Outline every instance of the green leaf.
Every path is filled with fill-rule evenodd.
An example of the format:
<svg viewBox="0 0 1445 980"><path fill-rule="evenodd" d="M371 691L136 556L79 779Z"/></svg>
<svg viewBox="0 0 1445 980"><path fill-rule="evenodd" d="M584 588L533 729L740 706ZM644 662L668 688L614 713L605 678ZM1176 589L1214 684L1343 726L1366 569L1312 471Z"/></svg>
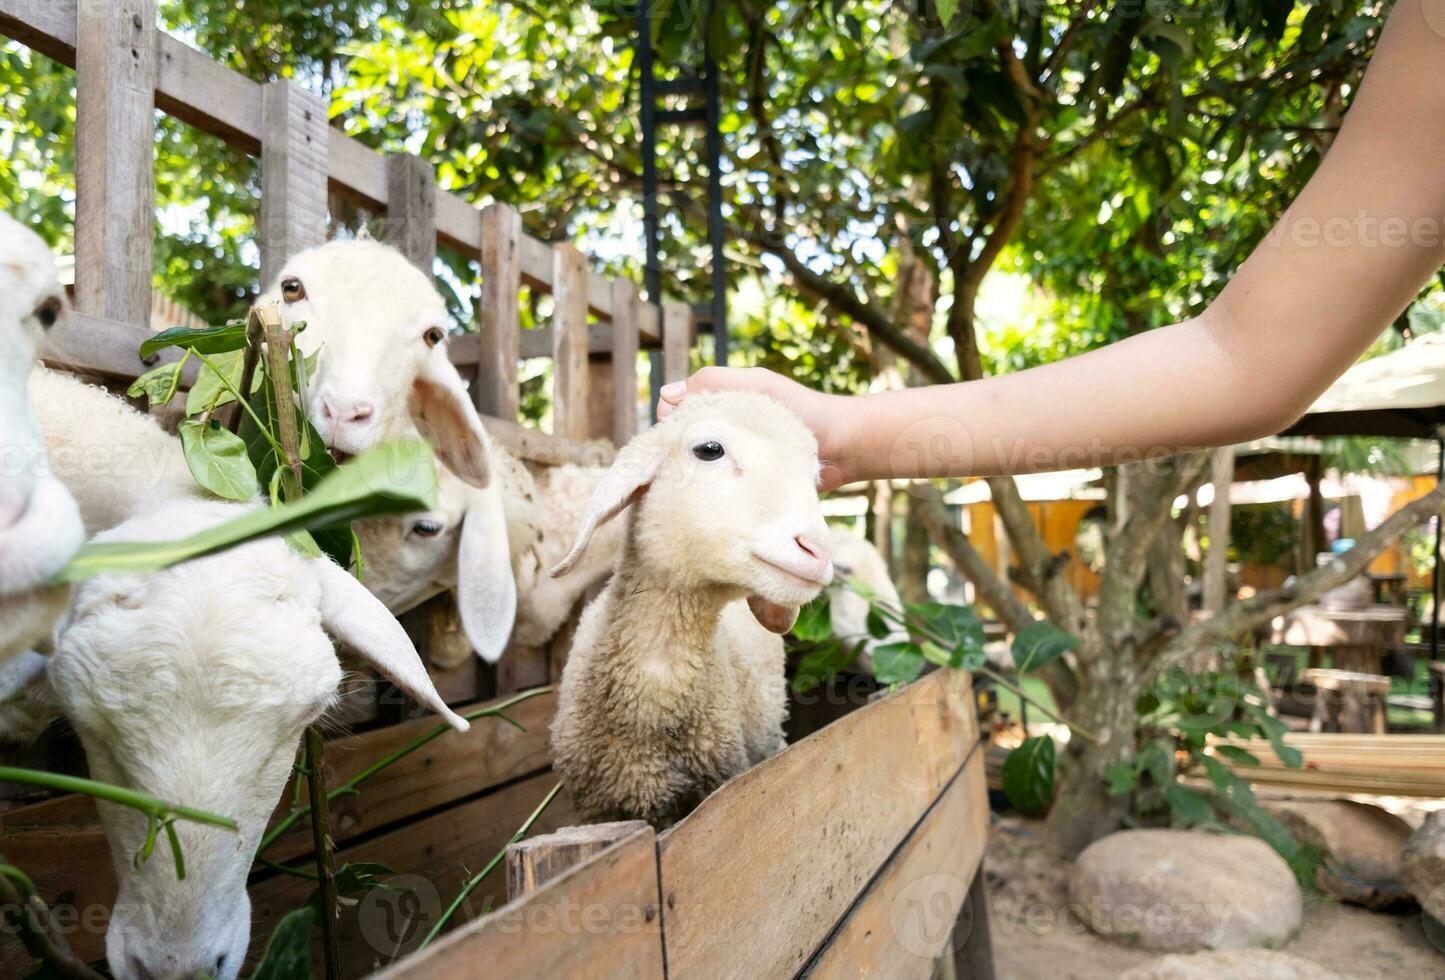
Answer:
<svg viewBox="0 0 1445 980"><path fill-rule="evenodd" d="M869 634L875 639L883 639L892 634L893 628L883 614L871 605L866 618L866 623Z"/></svg>
<svg viewBox="0 0 1445 980"><path fill-rule="evenodd" d="M166 404L172 399L179 388L184 361L176 361L161 365L139 376L127 389L127 394L134 398L145 396L153 406Z"/></svg>
<svg viewBox="0 0 1445 980"><path fill-rule="evenodd" d="M1104 773L1108 795L1114 797L1125 795L1134 789L1138 781L1137 773L1133 765L1126 763L1117 763L1105 768Z"/></svg>
<svg viewBox="0 0 1445 980"><path fill-rule="evenodd" d="M190 471L199 484L224 499L247 502L256 496L259 490L256 471L247 455L246 446L238 436L221 426L215 421L203 422L194 418L180 422L179 433L185 458Z"/></svg>
<svg viewBox="0 0 1445 980"><path fill-rule="evenodd" d="M252 980L308 980L313 976L310 958L310 932L316 917L316 910L308 905L289 913L278 923L268 940L261 961L251 975Z"/></svg>
<svg viewBox="0 0 1445 980"><path fill-rule="evenodd" d="M880 684L909 683L919 676L926 664L922 649L918 645L911 642L896 642L879 646L874 649L872 657L875 677Z"/></svg>
<svg viewBox="0 0 1445 980"><path fill-rule="evenodd" d="M1012 805L1023 813L1039 813L1046 809L1052 800L1054 788L1056 749L1050 736L1029 737L1019 746L1010 752L1003 764L1002 775L1003 788Z"/></svg>
<svg viewBox="0 0 1445 980"><path fill-rule="evenodd" d="M830 598L825 590L816 598L801 608L796 622L792 630L795 637L804 642L811 643L820 643L832 636L832 624Z"/></svg>
<svg viewBox="0 0 1445 980"><path fill-rule="evenodd" d="M1185 827L1212 822L1214 817L1213 807L1207 798L1196 792L1176 783L1168 786L1164 793L1175 822Z"/></svg>
<svg viewBox="0 0 1445 980"><path fill-rule="evenodd" d="M219 376L208 366L203 364L195 382L187 395L186 413L193 416L200 414L215 406L223 405L235 400L227 388L222 384ZM223 372L231 387L239 390L244 363L245 350L237 350L218 354L211 359L212 363Z"/></svg>
<svg viewBox="0 0 1445 980"><path fill-rule="evenodd" d="M1039 669L1059 658L1065 653L1078 647L1078 639L1046 621L1036 621L1025 627L1016 634L1011 647L1011 651L1018 671L1024 673Z"/></svg>
<svg viewBox="0 0 1445 980"><path fill-rule="evenodd" d="M946 27L953 19L958 9L959 4L959 0L936 0L936 9L940 23Z"/></svg>
<svg viewBox="0 0 1445 980"><path fill-rule="evenodd" d="M1229 745L1216 745L1213 750L1220 756L1242 766L1257 766L1261 764L1257 756L1240 747Z"/></svg>
<svg viewBox="0 0 1445 980"><path fill-rule="evenodd" d="M811 650L799 661L795 669L791 689L796 693L805 693L831 678L855 659L864 644L864 640L848 647L836 638L831 638Z"/></svg>
<svg viewBox="0 0 1445 980"><path fill-rule="evenodd" d="M387 442L351 460L299 501L277 507L252 509L236 518L181 540L165 542L111 542L88 544L54 580L77 582L108 572L147 573L213 554L259 538L346 523L368 517L428 510L436 506L436 470L431 448L422 441Z"/></svg>
<svg viewBox="0 0 1445 980"><path fill-rule="evenodd" d="M237 350L246 346L246 326L244 321L237 320L223 325L198 329L174 328L163 331L148 338L140 345L140 357L144 360L161 350L173 347L187 348L209 355Z"/></svg>

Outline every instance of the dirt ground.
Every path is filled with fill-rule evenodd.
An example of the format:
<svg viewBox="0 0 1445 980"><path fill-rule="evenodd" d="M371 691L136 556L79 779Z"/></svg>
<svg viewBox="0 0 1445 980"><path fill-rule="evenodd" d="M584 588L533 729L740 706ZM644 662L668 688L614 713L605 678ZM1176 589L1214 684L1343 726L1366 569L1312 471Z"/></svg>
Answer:
<svg viewBox="0 0 1445 980"><path fill-rule="evenodd" d="M1066 913L1069 863L1051 854L1041 841L1039 823L1006 816L995 823L986 856L993 951L999 980L1114 980L1121 972L1162 955L1126 946L1095 935ZM1445 951L1437 951L1425 937L1418 914L1383 914L1341 904L1327 898L1307 897L1303 928L1284 950L1313 961L1345 977L1390 980L1445 979Z"/></svg>

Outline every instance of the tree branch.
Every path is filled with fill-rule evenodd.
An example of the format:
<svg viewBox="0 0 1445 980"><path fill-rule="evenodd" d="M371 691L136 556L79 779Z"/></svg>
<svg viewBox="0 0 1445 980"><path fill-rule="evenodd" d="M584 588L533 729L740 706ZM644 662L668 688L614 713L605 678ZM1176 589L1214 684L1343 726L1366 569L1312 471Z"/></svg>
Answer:
<svg viewBox="0 0 1445 980"><path fill-rule="evenodd" d="M1026 586L1038 597L1050 619L1062 628L1077 635L1083 635L1086 625L1081 601L1064 574L1067 564L1049 549L1014 480L1007 477L992 477L987 480L993 505L1013 545Z"/></svg>
<svg viewBox="0 0 1445 980"><path fill-rule="evenodd" d="M79 960L71 950L62 933L56 926L45 903L34 893L28 879L0 856L0 911L7 926L17 934L23 946L33 959L49 967L53 975L70 980L102 980L101 975Z"/></svg>
<svg viewBox="0 0 1445 980"><path fill-rule="evenodd" d="M1012 630L1017 632L1034 621L1034 617L1014 593L1010 585L998 577L974 547L968 537L955 525L940 497L930 487L915 487L911 492L922 494L919 515L931 538L950 558L959 572L974 585L981 602Z"/></svg>

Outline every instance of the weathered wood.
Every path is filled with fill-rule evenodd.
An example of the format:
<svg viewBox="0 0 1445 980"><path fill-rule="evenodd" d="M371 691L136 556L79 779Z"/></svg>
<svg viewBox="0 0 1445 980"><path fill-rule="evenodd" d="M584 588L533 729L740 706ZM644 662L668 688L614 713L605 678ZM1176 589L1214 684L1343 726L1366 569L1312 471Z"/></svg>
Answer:
<svg viewBox="0 0 1445 980"><path fill-rule="evenodd" d="M496 442L522 459L542 465L561 465L565 463L575 463L581 465L609 465L615 457L615 450L610 444L600 441L576 442L512 422L483 416L483 424L489 436Z"/></svg>
<svg viewBox="0 0 1445 980"><path fill-rule="evenodd" d="M482 290L479 314L480 357L473 386L475 405L481 413L511 422L517 421L520 396L517 378L517 368L520 324L519 309L521 281L520 249L523 238L521 216L509 206L495 202L483 209L480 216Z"/></svg>
<svg viewBox="0 0 1445 980"><path fill-rule="evenodd" d="M587 429L584 438L612 441L614 390L612 366L610 358L605 357L589 357L586 365L587 385Z"/></svg>
<svg viewBox="0 0 1445 980"><path fill-rule="evenodd" d="M536 890L617 843L647 829L649 825L643 821L619 821L606 823L567 827L550 834L537 836L509 845L505 863L508 901L514 901Z"/></svg>
<svg viewBox="0 0 1445 980"><path fill-rule="evenodd" d="M156 78L155 0L116 0L109 4L82 3L77 10L76 139L75 304L80 312L145 328L149 323L154 229L154 97Z"/></svg>
<svg viewBox="0 0 1445 980"><path fill-rule="evenodd" d="M162 351L143 361L139 355L139 346L151 331L147 328L73 312L46 333L41 355L43 360L52 367L99 374L129 380L154 367L179 359L180 354L174 350ZM187 385L193 381L197 371L193 360L182 374Z"/></svg>
<svg viewBox="0 0 1445 980"><path fill-rule="evenodd" d="M995 972L991 938L991 926L984 868L981 861L971 883L965 906L960 913L953 932L954 966L957 980L994 980Z"/></svg>
<svg viewBox="0 0 1445 980"><path fill-rule="evenodd" d="M386 241L395 247L429 277L433 274L437 246L435 173L427 162L414 155L400 154L387 157L388 192Z"/></svg>
<svg viewBox="0 0 1445 980"><path fill-rule="evenodd" d="M458 930L414 958L404 960L378 975L378 979L469 980L483 974L521 978L597 977L660 980L664 977L654 832L645 825L630 836L558 878L466 928ZM699 976L726 976L710 971Z"/></svg>
<svg viewBox="0 0 1445 980"><path fill-rule="evenodd" d="M550 683L552 679L549 663L550 655L549 645L533 646L510 645L497 664L497 689L499 695L506 696Z"/></svg>
<svg viewBox="0 0 1445 980"><path fill-rule="evenodd" d="M958 770L978 740L969 676L955 671L938 671L891 697L864 707L735 779L660 838L661 877L667 920L665 935L668 971L679 976L791 977L808 961L849 909L860 888L882 867ZM721 854L726 856L728 874L716 873ZM859 792L839 793L841 785L860 787Z"/></svg>
<svg viewBox="0 0 1445 980"><path fill-rule="evenodd" d="M370 890L355 904L342 907L339 928L346 977L362 977L396 957L413 951L464 883L503 847L558 780L549 772L512 783L494 792L339 849L336 863L378 862L398 872L393 884L415 889L411 898L404 891ZM250 961L255 962L280 917L306 903L314 889L314 882L285 875L258 875L250 887L253 923ZM505 881L499 870L483 882L460 908L450 928L459 927L505 904ZM565 791L557 798L534 827L534 833L547 833L576 820ZM313 942L313 962L319 964L319 947Z"/></svg>
<svg viewBox="0 0 1445 980"><path fill-rule="evenodd" d="M1230 491L1234 476L1235 450L1233 445L1214 449L1211 458L1211 478L1214 494L1208 513L1209 548L1206 555L1203 579L1203 608L1212 613L1223 609L1227 599L1227 558L1232 510L1230 502Z"/></svg>
<svg viewBox="0 0 1445 980"><path fill-rule="evenodd" d="M636 434L638 421L638 383L637 360L639 349L639 298L637 286L628 279L616 279L612 283L613 313L610 360L612 405L611 416L611 435L614 445L622 447Z"/></svg>
<svg viewBox="0 0 1445 980"><path fill-rule="evenodd" d="M573 439L586 439L590 435L588 394L587 303L585 288L587 269L585 256L570 242L553 246L554 269L553 358L553 431L555 435Z"/></svg>
<svg viewBox="0 0 1445 980"><path fill-rule="evenodd" d="M261 156L262 196L258 242L261 252L261 278L267 288L279 277L286 261L304 250L325 243L328 233L327 173L329 145L326 102L290 79L270 82L263 89L264 129Z"/></svg>
<svg viewBox="0 0 1445 980"><path fill-rule="evenodd" d="M662 335L664 384L685 380L690 372L689 356L693 338L693 322L690 308L684 303L670 301L664 303L662 314L663 320Z"/></svg>
<svg viewBox="0 0 1445 980"><path fill-rule="evenodd" d="M159 59L155 102L159 109L252 155L259 155L264 131L263 86L239 75L182 42L158 31Z"/></svg>
<svg viewBox="0 0 1445 980"><path fill-rule="evenodd" d="M976 747L966 763L874 881L867 888L802 976L813 978L871 976L928 980L940 955L951 952L954 927L982 859L988 831L989 811L984 772L984 753Z"/></svg>

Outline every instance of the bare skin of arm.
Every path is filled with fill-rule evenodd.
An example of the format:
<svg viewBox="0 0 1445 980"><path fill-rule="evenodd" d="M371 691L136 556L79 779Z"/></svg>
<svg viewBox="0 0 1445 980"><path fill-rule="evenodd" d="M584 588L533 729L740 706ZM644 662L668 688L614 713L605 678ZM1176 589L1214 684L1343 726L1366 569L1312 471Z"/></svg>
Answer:
<svg viewBox="0 0 1445 980"><path fill-rule="evenodd" d="M1445 4L1445 0L1403 0L1393 11L1361 87L1329 154L1303 191L1204 314L1061 362L986 380L849 397L817 393L766 370L709 368L663 390L662 415L692 392L728 389L764 390L792 408L818 433L828 487L857 480L1006 474L1125 462L1187 449L1234 443L1274 433L1294 422L1395 318L1445 262Z"/></svg>

